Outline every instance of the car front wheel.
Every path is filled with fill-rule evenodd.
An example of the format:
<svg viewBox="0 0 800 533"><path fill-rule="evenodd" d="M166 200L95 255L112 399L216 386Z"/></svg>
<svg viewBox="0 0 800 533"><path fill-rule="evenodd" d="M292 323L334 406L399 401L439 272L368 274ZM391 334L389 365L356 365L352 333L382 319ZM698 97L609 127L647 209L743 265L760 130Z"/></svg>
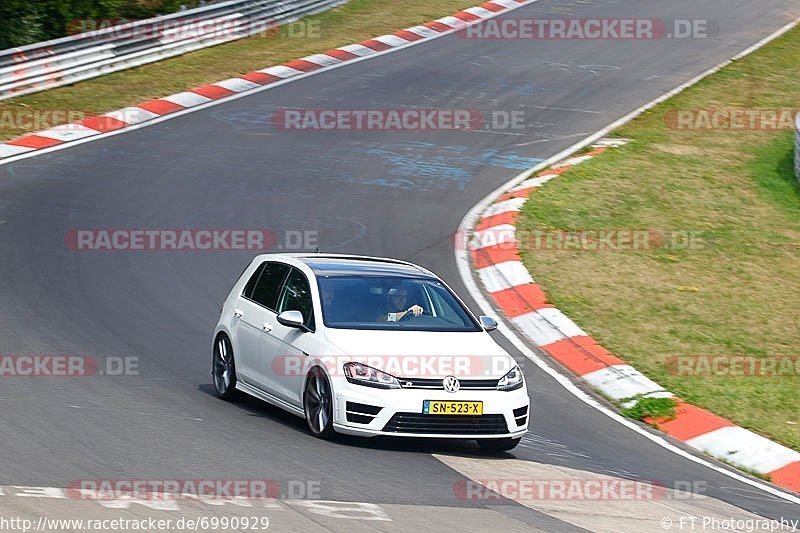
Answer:
<svg viewBox="0 0 800 533"><path fill-rule="evenodd" d="M237 382L232 344L226 335L222 334L216 340L214 344L212 366L212 375L214 388L218 397L225 400L230 400L234 398L236 394L236 382Z"/></svg>
<svg viewBox="0 0 800 533"><path fill-rule="evenodd" d="M330 384L324 372L319 367L314 367L308 374L304 391L303 402L306 422L311 433L318 438L329 439L334 435L333 424L333 397Z"/></svg>

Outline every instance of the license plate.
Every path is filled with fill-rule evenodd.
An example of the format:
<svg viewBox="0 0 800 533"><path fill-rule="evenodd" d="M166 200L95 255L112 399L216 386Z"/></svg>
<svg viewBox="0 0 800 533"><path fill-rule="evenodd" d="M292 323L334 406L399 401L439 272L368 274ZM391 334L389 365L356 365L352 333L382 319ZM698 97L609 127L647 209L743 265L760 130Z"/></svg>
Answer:
<svg viewBox="0 0 800 533"><path fill-rule="evenodd" d="M430 415L481 415L483 411L483 406L482 402L477 401L431 401L427 400L423 402L423 414Z"/></svg>

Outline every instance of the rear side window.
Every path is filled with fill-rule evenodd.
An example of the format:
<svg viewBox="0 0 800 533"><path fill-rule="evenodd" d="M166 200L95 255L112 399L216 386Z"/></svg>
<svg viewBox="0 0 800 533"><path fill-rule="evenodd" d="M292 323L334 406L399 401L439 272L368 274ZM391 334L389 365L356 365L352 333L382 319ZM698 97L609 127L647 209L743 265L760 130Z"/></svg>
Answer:
<svg viewBox="0 0 800 533"><path fill-rule="evenodd" d="M263 264L249 281L244 292L244 296L269 309L274 311L277 307L278 297L283 283L291 267L280 263L267 262ZM257 278L255 282L253 278Z"/></svg>
<svg viewBox="0 0 800 533"><path fill-rule="evenodd" d="M267 263L262 263L255 271L247 283L243 292L243 296L251 300L257 282Z"/></svg>
<svg viewBox="0 0 800 533"><path fill-rule="evenodd" d="M304 274L296 269L293 269L285 285L278 310L278 313L289 310L296 310L301 312L303 316L305 325L310 329L314 330L313 303L309 283Z"/></svg>

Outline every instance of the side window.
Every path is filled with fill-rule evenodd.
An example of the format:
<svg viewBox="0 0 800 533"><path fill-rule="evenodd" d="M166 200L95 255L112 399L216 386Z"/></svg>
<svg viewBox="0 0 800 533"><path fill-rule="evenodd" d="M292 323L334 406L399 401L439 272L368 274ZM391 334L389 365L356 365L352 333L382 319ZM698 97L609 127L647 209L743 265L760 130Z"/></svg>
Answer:
<svg viewBox="0 0 800 533"><path fill-rule="evenodd" d="M281 300L278 309L278 313L289 310L295 310L299 311L303 314L305 325L313 330L314 326L313 306L311 293L309 283L304 274L296 269L292 269L281 296Z"/></svg>
<svg viewBox="0 0 800 533"><path fill-rule="evenodd" d="M440 299L434 296L430 293L432 292L427 286L423 285L422 287L422 291L425 302L422 305L424 309L429 309L432 316L437 317L443 314L442 312Z"/></svg>
<svg viewBox="0 0 800 533"><path fill-rule="evenodd" d="M290 269L286 264L268 262L262 265L262 270L259 278L249 298L271 310L275 310L277 306L279 293L282 285Z"/></svg>
<svg viewBox="0 0 800 533"><path fill-rule="evenodd" d="M426 286L426 290L429 290L429 296L434 307L437 311L437 315L453 323L462 323L463 321L455 311L451 305L446 302L438 291L439 290L444 290L442 287L437 290L429 289Z"/></svg>
<svg viewBox="0 0 800 533"><path fill-rule="evenodd" d="M251 277L246 285L242 294L247 298L251 299L256 285L260 276L264 269L267 263L262 263L255 271Z"/></svg>

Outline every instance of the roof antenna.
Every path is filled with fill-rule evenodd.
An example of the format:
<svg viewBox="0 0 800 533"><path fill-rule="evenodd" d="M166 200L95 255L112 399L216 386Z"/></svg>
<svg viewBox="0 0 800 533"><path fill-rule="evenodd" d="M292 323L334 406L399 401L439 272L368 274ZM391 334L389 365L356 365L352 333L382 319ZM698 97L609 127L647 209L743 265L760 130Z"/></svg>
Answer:
<svg viewBox="0 0 800 533"><path fill-rule="evenodd" d="M315 250L315 253L320 253L320 250L318 245Z"/></svg>

